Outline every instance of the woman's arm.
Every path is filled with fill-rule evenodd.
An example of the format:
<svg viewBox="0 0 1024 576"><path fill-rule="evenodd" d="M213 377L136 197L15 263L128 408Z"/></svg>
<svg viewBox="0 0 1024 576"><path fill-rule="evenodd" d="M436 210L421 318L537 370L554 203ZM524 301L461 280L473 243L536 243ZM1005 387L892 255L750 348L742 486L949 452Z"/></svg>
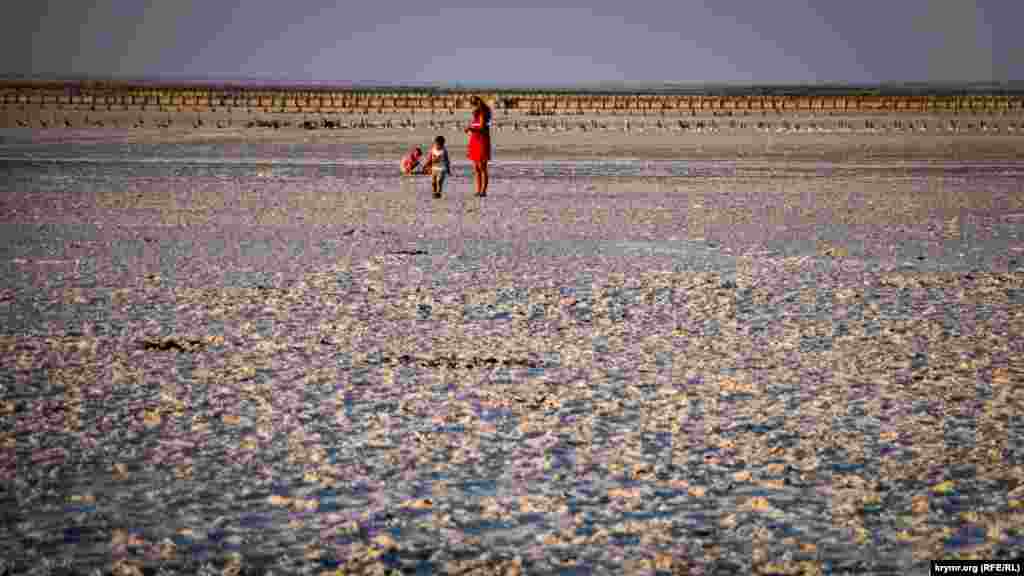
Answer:
<svg viewBox="0 0 1024 576"><path fill-rule="evenodd" d="M484 134L488 134L491 117L489 109L486 108L474 113L473 122L471 125L471 130L477 133Z"/></svg>
<svg viewBox="0 0 1024 576"><path fill-rule="evenodd" d="M470 124L466 129L467 132L474 132L478 133L483 131L484 127L483 114L476 111L473 112L472 120Z"/></svg>

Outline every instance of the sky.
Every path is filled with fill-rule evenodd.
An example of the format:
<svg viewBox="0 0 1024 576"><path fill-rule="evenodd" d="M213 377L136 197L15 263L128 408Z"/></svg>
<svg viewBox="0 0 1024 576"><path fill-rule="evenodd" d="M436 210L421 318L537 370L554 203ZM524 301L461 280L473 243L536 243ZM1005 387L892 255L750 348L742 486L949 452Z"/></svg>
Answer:
<svg viewBox="0 0 1024 576"><path fill-rule="evenodd" d="M0 73L66 77L237 79L297 82L472 85L574 85L604 83L691 83L786 84L995 81L1024 80L1024 0L595 0L588 2L517 0L503 2L450 0L340 0L14 0L0 23Z"/></svg>

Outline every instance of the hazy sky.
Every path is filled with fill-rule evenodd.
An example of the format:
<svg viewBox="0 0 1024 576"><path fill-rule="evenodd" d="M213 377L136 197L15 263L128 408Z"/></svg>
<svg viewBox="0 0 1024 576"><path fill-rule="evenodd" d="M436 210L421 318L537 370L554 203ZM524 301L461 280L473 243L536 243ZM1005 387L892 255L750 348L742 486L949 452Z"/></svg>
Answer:
<svg viewBox="0 0 1024 576"><path fill-rule="evenodd" d="M607 81L776 83L1024 80L1024 0L635 0L578 2L525 0L503 2L448 0L362 0L358 2L318 0L13 0L0 23L0 72L62 75L223 77L299 81L454 83L569 84Z"/></svg>

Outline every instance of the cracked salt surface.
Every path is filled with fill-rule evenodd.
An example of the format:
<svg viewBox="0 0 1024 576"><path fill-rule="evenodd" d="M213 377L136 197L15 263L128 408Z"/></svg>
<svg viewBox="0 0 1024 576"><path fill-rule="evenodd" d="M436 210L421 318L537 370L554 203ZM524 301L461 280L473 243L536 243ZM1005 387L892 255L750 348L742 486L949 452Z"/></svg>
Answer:
<svg viewBox="0 0 1024 576"><path fill-rule="evenodd" d="M9 494L0 539L16 574L47 562L130 574L134 568L369 572L391 570L554 573L569 569L606 573L674 570L793 572L921 570L931 558L970 553L1006 558L1024 543L1022 347L1020 238L1018 166L960 163L955 170L876 164L566 161L497 163L487 201L470 199L470 183L456 176L444 201L432 203L427 189L393 176L390 162L328 158L331 147L267 147L284 155L269 167L228 161L199 166L191 159L236 152L167 144L155 149L183 161L106 163L124 149L94 144L97 161L23 161L8 141L0 165L0 314L0 479Z"/></svg>

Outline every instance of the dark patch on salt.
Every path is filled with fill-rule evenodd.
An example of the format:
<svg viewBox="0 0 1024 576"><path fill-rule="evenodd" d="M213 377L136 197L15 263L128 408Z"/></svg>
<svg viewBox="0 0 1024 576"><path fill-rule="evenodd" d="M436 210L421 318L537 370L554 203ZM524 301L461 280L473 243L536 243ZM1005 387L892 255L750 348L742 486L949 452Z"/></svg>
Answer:
<svg viewBox="0 0 1024 576"><path fill-rule="evenodd" d="M139 346L142 350L151 351L166 351L193 352L197 351L205 346L205 342L198 339L185 339L165 338L163 339L146 339L139 342Z"/></svg>

